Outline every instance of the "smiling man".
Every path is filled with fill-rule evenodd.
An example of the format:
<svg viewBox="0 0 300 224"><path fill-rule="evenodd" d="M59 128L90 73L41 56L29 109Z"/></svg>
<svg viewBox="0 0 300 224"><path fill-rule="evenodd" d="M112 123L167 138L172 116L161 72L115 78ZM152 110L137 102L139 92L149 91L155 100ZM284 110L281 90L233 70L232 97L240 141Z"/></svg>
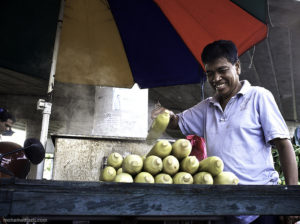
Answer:
<svg viewBox="0 0 300 224"><path fill-rule="evenodd" d="M239 92L242 87L242 83L239 80L240 68L240 64L238 60L232 63L227 60L227 59L222 57L215 60L215 62L206 64L205 67L207 78L210 84L216 92L216 98L219 102L223 110L224 110L227 104L231 98Z"/></svg>
<svg viewBox="0 0 300 224"><path fill-rule="evenodd" d="M8 135L8 136L13 134L13 131L11 130L12 126L15 121L15 119L13 115L4 108L0 108L0 136L3 135Z"/></svg>
<svg viewBox="0 0 300 224"><path fill-rule="evenodd" d="M238 57L237 49L233 42L225 40L220 40L207 45L202 52L202 61L205 67L208 82L215 91L215 95L206 99L189 109L181 113L177 114L171 113L171 120L169 124L169 128L179 128L184 135L197 135L206 139L207 156L218 156L224 161L224 171L229 171L234 173L239 179L239 184L244 185L274 185L278 184L279 177L274 168L271 150L273 144L279 152L280 159L285 178L286 184L291 185L298 185L298 173L294 150L290 141L289 131L283 118L270 91L261 87L253 86L246 80L240 81L239 76L241 72L241 66ZM258 217L250 216L239 216L237 217L229 217L226 223L251 223ZM166 109L162 108L152 112L153 118ZM257 223L275 223L277 222L268 220L264 222L261 220Z"/></svg>

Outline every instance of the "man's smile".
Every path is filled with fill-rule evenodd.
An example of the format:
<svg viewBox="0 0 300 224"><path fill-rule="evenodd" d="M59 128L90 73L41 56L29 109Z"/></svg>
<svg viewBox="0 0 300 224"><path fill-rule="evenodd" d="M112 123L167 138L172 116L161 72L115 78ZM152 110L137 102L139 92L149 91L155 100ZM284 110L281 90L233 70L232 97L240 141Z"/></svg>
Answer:
<svg viewBox="0 0 300 224"><path fill-rule="evenodd" d="M226 83L218 83L214 85L214 86L216 90L220 90L224 88L225 88Z"/></svg>

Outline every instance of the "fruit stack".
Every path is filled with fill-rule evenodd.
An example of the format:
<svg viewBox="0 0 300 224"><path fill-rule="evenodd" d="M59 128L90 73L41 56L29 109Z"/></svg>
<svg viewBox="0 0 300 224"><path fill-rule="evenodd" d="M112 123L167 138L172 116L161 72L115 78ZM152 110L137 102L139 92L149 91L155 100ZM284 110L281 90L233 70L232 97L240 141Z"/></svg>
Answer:
<svg viewBox="0 0 300 224"><path fill-rule="evenodd" d="M101 172L100 180L108 182L147 183L176 184L226 184L237 185L239 180L233 173L229 172L223 171L224 166L223 162L219 157L213 156L200 161L194 156L190 156L192 148L190 141L186 139L178 139L172 144L167 140L163 140L157 141L148 154L144 157L134 154L127 155L124 159L121 154L114 152L109 155L107 159L107 165Z"/></svg>

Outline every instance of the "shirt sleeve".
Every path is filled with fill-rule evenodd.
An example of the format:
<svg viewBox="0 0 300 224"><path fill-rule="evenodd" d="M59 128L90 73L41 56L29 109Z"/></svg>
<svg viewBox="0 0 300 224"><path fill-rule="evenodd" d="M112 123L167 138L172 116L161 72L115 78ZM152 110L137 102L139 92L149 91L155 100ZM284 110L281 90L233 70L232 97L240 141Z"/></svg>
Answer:
<svg viewBox="0 0 300 224"><path fill-rule="evenodd" d="M205 110L207 102L203 101L198 104L186 110L181 113L177 114L179 118L179 124L178 122L181 132L185 135L196 135L200 137L204 137L203 131L204 129L204 124Z"/></svg>
<svg viewBox="0 0 300 224"><path fill-rule="evenodd" d="M268 143L272 140L276 138L282 138L282 139L286 138L290 138L288 129L285 121L281 113L271 92L268 90L262 88L257 92L259 92L258 97L258 109L260 117L260 120L264 134L265 138L265 141Z"/></svg>

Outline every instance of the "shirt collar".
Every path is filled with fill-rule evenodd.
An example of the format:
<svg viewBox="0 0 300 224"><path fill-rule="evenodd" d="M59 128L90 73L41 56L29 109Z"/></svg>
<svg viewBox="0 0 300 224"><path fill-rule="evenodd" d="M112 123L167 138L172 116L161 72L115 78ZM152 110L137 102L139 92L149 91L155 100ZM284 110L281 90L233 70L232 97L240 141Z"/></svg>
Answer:
<svg viewBox="0 0 300 224"><path fill-rule="evenodd" d="M251 86L252 85L248 82L250 81L244 80L241 81L242 87L238 93L236 94L239 95L245 95L249 90Z"/></svg>
<svg viewBox="0 0 300 224"><path fill-rule="evenodd" d="M237 96L245 95L249 90L251 86L252 85L248 82L250 81L244 80L241 81L242 86L240 90L236 95ZM213 104L217 104L219 103L214 95L213 97L211 97L209 98L209 102Z"/></svg>

